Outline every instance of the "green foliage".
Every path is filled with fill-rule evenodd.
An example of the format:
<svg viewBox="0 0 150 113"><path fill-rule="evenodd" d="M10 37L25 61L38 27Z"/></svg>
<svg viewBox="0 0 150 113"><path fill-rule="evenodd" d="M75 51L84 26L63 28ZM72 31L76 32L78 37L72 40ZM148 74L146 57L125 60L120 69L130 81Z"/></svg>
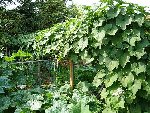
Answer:
<svg viewBox="0 0 150 113"><path fill-rule="evenodd" d="M150 112L149 106L150 104L150 83L149 79L150 71L150 21L146 17L150 13L145 12L143 7L126 3L120 0L101 0L105 3L97 7L86 7L82 9L79 15L75 18L71 18L65 22L59 23L48 29L43 30L36 33L35 34L21 35L15 40L12 41L17 45L23 44L22 48L30 48L29 52L34 50L35 59L40 58L40 56L49 54L53 58L57 58L58 60L69 59L73 60L76 63L80 63L76 66L75 73L75 87L73 91L68 84L62 85L67 78L68 74L68 69L62 68L63 71L52 73L57 75L56 84L63 87L54 86L42 88L34 88L33 84L38 83L32 73L38 65L30 65L30 68L23 64L19 66L14 65L10 65L6 61L21 60L27 57L31 58L33 55L20 51L14 53L9 57L2 52L0 57L4 58L1 60L0 81L0 112L10 108L10 107L15 108L15 113L25 112L23 113L34 112L59 113L100 113L98 112L107 113L124 113L129 112L133 113ZM12 29L11 33L7 33L3 35L3 32L0 34L3 40L5 46L12 42L9 40L10 34L16 33L16 31ZM28 4L24 3L24 6L21 7L22 11L26 11L25 14L30 21L30 15L35 16L32 11L25 10ZM49 6L49 4L42 6L45 8L39 13L47 26L47 22L43 19L49 15L44 15ZM14 21L2 19L2 24L8 23L10 24ZM15 18L23 18L21 15ZM31 28L26 32L32 32ZM80 64L84 65L81 69ZM46 28L42 26L41 29ZM30 28L30 24L27 28ZM33 4L28 3L32 6ZM7 60L4 62L3 59ZM30 76L23 76L28 75Z"/></svg>
<svg viewBox="0 0 150 113"><path fill-rule="evenodd" d="M30 53L19 50L18 51L17 53L12 53L12 56L9 57L7 56L4 57L4 60L8 62L12 62L13 61L18 57L23 61L28 60L32 58L32 55Z"/></svg>
<svg viewBox="0 0 150 113"><path fill-rule="evenodd" d="M140 107L141 112L150 112L146 107L142 108L143 104L149 103L149 93L148 89L149 84L148 80L149 76L149 55L150 39L149 30L150 30L147 26L150 21L146 19L146 15L149 15L149 13L145 12L143 7L132 4L125 3L120 0L114 2L109 0L103 5L92 9L92 7L88 8L84 14L80 17L69 20L63 23L58 24L54 26L47 31L40 31L43 33L48 34L48 36L39 35L40 39L36 45L42 44L36 48L42 47L44 53L54 55L61 59L71 59L76 62L82 61L84 65L89 64L96 68L98 71L94 79L92 84L96 87L97 92L96 93L103 102L103 106L102 113L132 112L137 106L141 106ZM146 94L147 102L139 103L143 99L145 99ZM82 108L82 104L78 103L75 107L77 111L76 106ZM138 95L143 92L144 90L145 95ZM136 106L132 106L133 104L138 105ZM78 110L81 112L81 109Z"/></svg>
<svg viewBox="0 0 150 113"><path fill-rule="evenodd" d="M94 95L93 95L88 92L88 88L87 90L83 90L86 89L83 87L87 87L87 84L83 83L79 83L77 87L72 92L70 89L70 85L68 84L64 84L66 85L62 86L59 88L55 86L51 86L51 87L45 89L40 87L26 90L21 90L21 89L15 92L11 92L9 95L9 97L5 97L1 96L0 104L1 112L4 110L8 109L10 107L14 107L16 108L14 112L17 113L24 112L22 113L27 112L34 113L34 111L44 112L45 110L45 113L65 113L63 112L70 113L91 113L100 109L99 106L92 106L92 104L95 104L99 102Z"/></svg>
<svg viewBox="0 0 150 113"><path fill-rule="evenodd" d="M16 52L20 49L26 51L27 48L29 50L27 51L34 53L34 52L31 48L32 45L35 40L36 31L46 29L52 27L54 24L65 21L68 17L73 17L76 15L77 9L74 7L73 6L69 8L67 7L66 6L66 1L64 0L54 0L40 1L36 0L35 2L32 2L32 0L20 0L14 1L17 2L20 4L17 8L11 10L7 9L6 8L7 4L8 6L7 2L14 4L14 2L13 0L1 0L0 3L1 3L0 10L0 48L4 48L1 50L4 54L5 52L7 53L4 55L8 55L7 52L13 53L11 52ZM2 4L4 3L5 5Z"/></svg>

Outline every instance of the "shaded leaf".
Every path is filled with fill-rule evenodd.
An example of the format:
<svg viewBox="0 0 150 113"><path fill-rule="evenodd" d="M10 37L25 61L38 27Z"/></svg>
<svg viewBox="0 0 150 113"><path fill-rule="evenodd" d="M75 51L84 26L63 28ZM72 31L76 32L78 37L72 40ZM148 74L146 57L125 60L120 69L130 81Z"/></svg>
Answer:
<svg viewBox="0 0 150 113"><path fill-rule="evenodd" d="M144 22L144 17L145 19L144 15L140 14L136 14L134 18L134 21L138 23L139 27L140 25L141 27Z"/></svg>
<svg viewBox="0 0 150 113"><path fill-rule="evenodd" d="M116 80L117 82L118 76L118 74L111 74L106 76L106 80L104 81L106 88L112 86L112 85Z"/></svg>
<svg viewBox="0 0 150 113"><path fill-rule="evenodd" d="M120 61L120 65L124 68L129 61L130 63L129 58L130 60L130 56L128 52L124 52L126 53L123 53L123 56L122 54L119 60Z"/></svg>
<svg viewBox="0 0 150 113"><path fill-rule="evenodd" d="M112 8L112 7L107 11L107 15L108 19L114 18L117 17L121 10L119 9L121 8Z"/></svg>
<svg viewBox="0 0 150 113"><path fill-rule="evenodd" d="M121 27L122 30L125 30L127 25L130 25L132 21L132 17L127 15L119 15L116 19L116 24L120 27Z"/></svg>
<svg viewBox="0 0 150 113"><path fill-rule="evenodd" d="M105 25L106 33L110 35L115 35L118 30L118 29L115 25L111 24L107 24Z"/></svg>

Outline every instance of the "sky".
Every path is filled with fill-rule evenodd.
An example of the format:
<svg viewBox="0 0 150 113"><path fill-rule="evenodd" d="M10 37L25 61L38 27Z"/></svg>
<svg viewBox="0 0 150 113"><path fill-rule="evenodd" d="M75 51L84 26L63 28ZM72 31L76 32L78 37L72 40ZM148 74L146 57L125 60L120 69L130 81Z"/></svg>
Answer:
<svg viewBox="0 0 150 113"><path fill-rule="evenodd" d="M99 2L99 0L73 0L73 3L79 5L91 5L95 4ZM125 1L138 4L142 6L149 6L150 8L150 0L123 0ZM10 10L15 8L20 5L19 3L15 2L15 4L8 5L7 4L6 9L10 9ZM68 2L68 5L72 3L70 2ZM12 0L15 1L17 0ZM36 0L31 0L34 1Z"/></svg>

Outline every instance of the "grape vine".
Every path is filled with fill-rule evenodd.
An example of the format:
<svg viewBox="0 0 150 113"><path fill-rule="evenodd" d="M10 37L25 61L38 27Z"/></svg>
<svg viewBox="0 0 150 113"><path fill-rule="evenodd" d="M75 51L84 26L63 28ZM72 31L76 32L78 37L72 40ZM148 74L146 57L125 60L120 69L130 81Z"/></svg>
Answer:
<svg viewBox="0 0 150 113"><path fill-rule="evenodd" d="M68 58L73 60L74 62L78 62L81 60L86 64L90 63L94 66L96 65L98 71L95 76L92 84L97 88L95 89L100 89L99 94L100 99L103 103L103 109L102 113L112 113L125 112L130 111L131 113L150 112L149 107L144 105L150 104L149 97L150 99L150 83L149 79L150 71L150 20L146 16L150 14L144 10L144 7L133 4L128 3L121 1L104 1L106 2L97 7L87 7L85 11L82 16L77 18L73 18L65 22L56 25L50 29L45 30L41 32L37 35L37 39L34 46L38 50L42 50L46 54L55 54L58 59Z"/></svg>

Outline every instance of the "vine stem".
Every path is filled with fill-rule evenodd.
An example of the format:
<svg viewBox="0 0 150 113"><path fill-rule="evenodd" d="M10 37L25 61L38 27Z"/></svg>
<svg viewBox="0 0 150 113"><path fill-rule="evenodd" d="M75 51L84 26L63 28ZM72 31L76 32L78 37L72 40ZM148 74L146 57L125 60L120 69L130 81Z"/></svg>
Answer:
<svg viewBox="0 0 150 113"><path fill-rule="evenodd" d="M73 88L74 83L73 76L73 64L72 60L69 60L70 68L70 86L72 90Z"/></svg>

